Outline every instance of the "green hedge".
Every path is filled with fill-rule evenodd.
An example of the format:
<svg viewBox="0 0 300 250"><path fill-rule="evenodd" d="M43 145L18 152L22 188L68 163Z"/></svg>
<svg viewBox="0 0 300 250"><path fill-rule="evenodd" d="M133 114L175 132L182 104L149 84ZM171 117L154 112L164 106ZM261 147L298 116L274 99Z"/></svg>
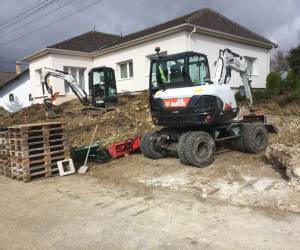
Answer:
<svg viewBox="0 0 300 250"><path fill-rule="evenodd" d="M267 90L270 94L277 95L280 93L282 88L281 83L281 78L279 73L277 72L271 72L267 77L267 81L266 86Z"/></svg>

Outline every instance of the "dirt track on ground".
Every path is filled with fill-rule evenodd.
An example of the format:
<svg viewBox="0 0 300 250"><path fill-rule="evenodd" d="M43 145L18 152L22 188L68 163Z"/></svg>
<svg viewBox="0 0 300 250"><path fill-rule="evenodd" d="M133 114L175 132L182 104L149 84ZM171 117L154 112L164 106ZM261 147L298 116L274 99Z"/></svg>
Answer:
<svg viewBox="0 0 300 250"><path fill-rule="evenodd" d="M261 155L252 157L248 155L234 152L218 152L214 165L201 169L181 165L176 158L170 158L152 161L137 154L102 165L95 166L85 175L76 175L51 178L25 184L0 175L0 248L9 249L157 249L293 249L300 243L299 194L292 189L276 170L264 165Z"/></svg>

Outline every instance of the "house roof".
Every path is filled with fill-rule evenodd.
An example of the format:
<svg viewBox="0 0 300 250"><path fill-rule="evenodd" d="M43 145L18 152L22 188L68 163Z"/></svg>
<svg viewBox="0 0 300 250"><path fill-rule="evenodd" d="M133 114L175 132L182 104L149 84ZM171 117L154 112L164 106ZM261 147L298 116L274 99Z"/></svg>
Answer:
<svg viewBox="0 0 300 250"><path fill-rule="evenodd" d="M14 72L0 72L0 87L6 83L7 82L14 78L16 75L16 73Z"/></svg>
<svg viewBox="0 0 300 250"><path fill-rule="evenodd" d="M93 31L91 31L72 38L48 47L49 48L77 51L90 53L91 52L97 51L99 49L120 39L120 36L101 32Z"/></svg>
<svg viewBox="0 0 300 250"><path fill-rule="evenodd" d="M18 78L22 75L26 73L29 73L29 69L27 69L21 72L21 73L17 75L16 72L0 72L0 89L14 80Z"/></svg>
<svg viewBox="0 0 300 250"><path fill-rule="evenodd" d="M250 39L269 44L274 45L271 41L257 34L233 21L215 11L208 8L204 8L180 17L157 25L122 37L117 35L109 34L100 32L92 31L81 35L56 44L48 47L49 48L86 52L94 52L102 49L107 48L127 42L152 34L160 31L180 25L185 24L195 25L201 27L245 38Z"/></svg>
<svg viewBox="0 0 300 250"><path fill-rule="evenodd" d="M208 8L204 8L188 14L166 22L157 25L143 30L138 32L133 33L123 37L114 43L113 44L109 44L105 47L115 46L114 45L129 41L145 36L167 29L173 27L184 24L189 24L221 32L227 33L233 35L266 43L270 44L275 45L274 43L267 39L257 34L213 10Z"/></svg>

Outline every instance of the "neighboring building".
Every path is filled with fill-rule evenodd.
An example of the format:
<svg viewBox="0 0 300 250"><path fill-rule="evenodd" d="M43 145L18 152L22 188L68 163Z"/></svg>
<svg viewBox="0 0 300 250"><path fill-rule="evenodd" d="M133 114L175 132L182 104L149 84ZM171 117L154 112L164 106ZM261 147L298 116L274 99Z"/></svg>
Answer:
<svg viewBox="0 0 300 250"><path fill-rule="evenodd" d="M25 107L30 106L33 102L33 98L31 88L29 73L29 68L21 72L20 65L17 65L17 69L16 72L0 72L0 106L10 112L15 112Z"/></svg>
<svg viewBox="0 0 300 250"><path fill-rule="evenodd" d="M88 91L88 72L95 67L106 66L111 67L115 70L116 74L118 92L143 90L148 88L148 84L150 60L155 54L154 47L159 46L164 54L172 54L190 50L207 54L210 65L211 76L213 77L215 68L214 63L217 59L219 49L229 48L241 55L246 56L252 77L252 87L257 88L265 88L266 77L270 70L270 50L277 45L233 21L210 9L202 9L192 13L135 33L122 37L115 35L92 31L59 43L27 56L24 60L29 61L30 76L35 100L39 101L42 96L41 77L41 67L47 67L67 71L73 73L83 88ZM65 86L63 81L58 79L51 79L51 83L55 91L64 96L63 100L74 97L69 89ZM233 72L230 86L238 88L241 83L237 73ZM196 26L196 32L192 32Z"/></svg>

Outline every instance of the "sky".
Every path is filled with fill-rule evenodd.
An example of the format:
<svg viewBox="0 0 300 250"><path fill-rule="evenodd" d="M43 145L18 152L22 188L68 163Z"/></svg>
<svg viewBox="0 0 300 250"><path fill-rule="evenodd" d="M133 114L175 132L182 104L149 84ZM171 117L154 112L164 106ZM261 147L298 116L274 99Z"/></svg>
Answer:
<svg viewBox="0 0 300 250"><path fill-rule="evenodd" d="M294 0L180 0L66 0L57 0L40 11L24 17L16 19L8 25L4 23L10 18L14 17L20 12L34 4L52 1L38 0L2 0L0 12L0 71L13 71L15 67L15 61L45 47L94 29L98 31L125 35L163 22L205 7L213 9L244 26L278 44L281 50L286 51L300 43L300 0Z"/></svg>

